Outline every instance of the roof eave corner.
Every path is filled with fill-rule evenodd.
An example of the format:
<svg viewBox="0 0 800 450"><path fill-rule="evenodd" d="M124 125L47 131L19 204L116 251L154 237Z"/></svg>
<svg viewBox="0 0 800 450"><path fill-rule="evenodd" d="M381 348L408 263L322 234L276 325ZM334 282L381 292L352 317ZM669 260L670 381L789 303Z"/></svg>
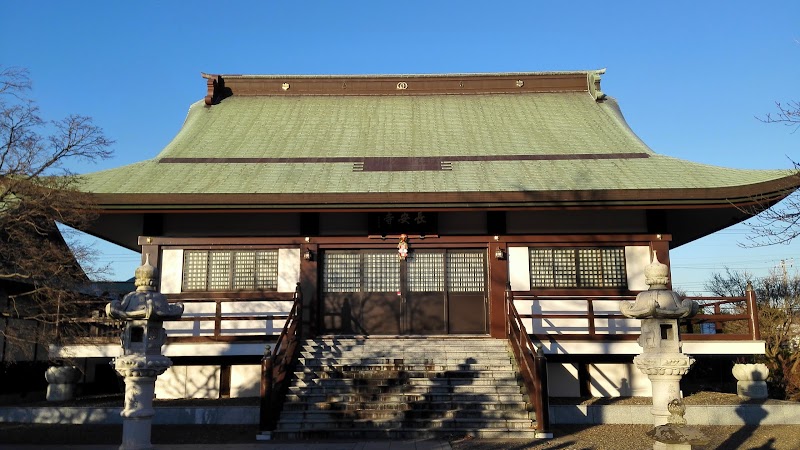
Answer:
<svg viewBox="0 0 800 450"><path fill-rule="evenodd" d="M592 71L587 72L587 80L588 88L589 92L595 100L595 101L600 102L604 101L606 99L606 95L601 90L600 85L601 81L601 77L606 71L606 67L598 70Z"/></svg>
<svg viewBox="0 0 800 450"><path fill-rule="evenodd" d="M232 95L231 91L225 87L225 82L221 75L205 73L201 71L201 76L207 80L207 93L204 99L205 105L209 106L217 104L223 99Z"/></svg>

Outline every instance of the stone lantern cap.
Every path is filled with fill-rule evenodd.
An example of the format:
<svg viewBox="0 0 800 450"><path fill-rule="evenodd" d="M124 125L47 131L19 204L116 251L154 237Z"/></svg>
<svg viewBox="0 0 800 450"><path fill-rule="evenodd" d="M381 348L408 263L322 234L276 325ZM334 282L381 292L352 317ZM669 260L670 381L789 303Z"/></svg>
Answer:
<svg viewBox="0 0 800 450"><path fill-rule="evenodd" d="M135 270L135 279L136 291L126 294L122 300L115 300L106 305L106 312L109 317L124 320L135 320L162 321L179 319L183 312L185 306L179 303L169 304L165 296L155 290L156 278L156 269L149 262L149 255L147 255L145 263Z"/></svg>
<svg viewBox="0 0 800 450"><path fill-rule="evenodd" d="M644 270L646 283L650 288L646 291L642 292L637 295L635 302L620 301L620 310L625 317L636 318L654 318L675 319L695 316L700 306L696 302L686 299L681 299L677 293L666 288L669 281L669 267L658 260L656 251L653 251L653 261Z"/></svg>

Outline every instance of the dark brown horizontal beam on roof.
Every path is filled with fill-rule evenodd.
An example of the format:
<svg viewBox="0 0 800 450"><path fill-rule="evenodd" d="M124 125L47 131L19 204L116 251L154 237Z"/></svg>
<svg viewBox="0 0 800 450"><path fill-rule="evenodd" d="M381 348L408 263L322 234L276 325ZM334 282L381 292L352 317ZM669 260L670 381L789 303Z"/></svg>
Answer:
<svg viewBox="0 0 800 450"><path fill-rule="evenodd" d="M279 75L203 75L209 82L209 98L221 98L228 95L241 96L280 95L396 95L513 93L519 92L532 93L577 91L582 92L590 92L590 83L596 84L595 77L590 77L591 72L544 72L536 73L464 74L429 75L327 75L323 76ZM226 93L222 94L213 90L225 89Z"/></svg>
<svg viewBox="0 0 800 450"><path fill-rule="evenodd" d="M279 246L286 248L309 243L317 244L322 247L334 245L358 246L373 245L380 247L387 245L396 246L396 237L388 237L384 240L370 236L312 236L307 243L304 237L256 237L252 236L232 237L181 237L159 236L139 236L138 245L152 245L201 248L227 249L236 248L246 245L250 248L262 248L258 246ZM590 245L610 244L645 245L650 242L660 240L667 241L671 240L671 235L661 235L661 240L655 234L608 234L570 235L498 235L496 242L493 236L487 235L459 236L426 236L424 240L411 236L415 246L433 245L438 246L449 244L465 246L473 244L484 247L491 242L507 243L509 246L536 243L555 245L561 244L573 246L577 244ZM536 292L545 295L559 295L563 291L553 290L544 290ZM583 294L609 294L608 290L583 292ZM574 295L574 290L564 291ZM169 294L170 298L178 294ZM284 295L273 293L269 295Z"/></svg>
<svg viewBox="0 0 800 450"><path fill-rule="evenodd" d="M571 160L604 160L650 158L648 153L619 153L603 154L581 153L579 154L548 154L526 155L485 155L463 156L411 157L296 157L262 158L236 157L210 158L170 157L160 159L158 163L171 164L279 164L283 163L310 164L333 163L353 163L355 171L371 172L376 171L426 171L449 170L451 162L515 161L548 161Z"/></svg>

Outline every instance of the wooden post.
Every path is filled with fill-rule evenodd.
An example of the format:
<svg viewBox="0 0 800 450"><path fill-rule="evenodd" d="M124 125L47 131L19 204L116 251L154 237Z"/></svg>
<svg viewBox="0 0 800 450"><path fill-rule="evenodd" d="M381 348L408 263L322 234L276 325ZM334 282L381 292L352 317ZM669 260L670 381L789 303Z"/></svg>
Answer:
<svg viewBox="0 0 800 450"><path fill-rule="evenodd" d="M315 335L321 328L319 322L319 309L322 307L317 300L318 284L318 266L320 255L318 245L313 243L307 243L300 246L301 259L300 266L300 282L298 287L297 295L300 295L300 288L304 293L302 303L306 303L302 307L303 311L298 311L303 324L301 333L307 336ZM304 258L308 251L309 259Z"/></svg>
<svg viewBox="0 0 800 450"><path fill-rule="evenodd" d="M537 372L535 378L537 394L536 419L537 423L536 427L537 431L544 432L548 432L550 427L549 416L549 398L547 372L547 361L542 347L538 346L534 355L534 370Z"/></svg>
<svg viewBox="0 0 800 450"><path fill-rule="evenodd" d="M513 303L513 294L511 290L511 286L510 282L506 284L504 312L506 325L506 334L507 338L511 338L511 319L511 306Z"/></svg>
<svg viewBox="0 0 800 450"><path fill-rule="evenodd" d="M500 250L507 253L507 244L498 242L490 242L488 250L489 288L489 334L495 338L505 338L507 318L507 312L505 288L509 279L508 274L507 255L505 259L499 260L495 257L495 253Z"/></svg>
<svg viewBox="0 0 800 450"><path fill-rule="evenodd" d="M759 320L757 301L754 289L750 281L748 281L746 288L746 299L749 317L749 330L753 340L761 340Z"/></svg>
<svg viewBox="0 0 800 450"><path fill-rule="evenodd" d="M271 415L272 377L273 373L272 364L272 357L271 346L267 345L265 348L265 352L261 362L261 375L260 398L260 406L259 425L260 431L267 431L271 421Z"/></svg>

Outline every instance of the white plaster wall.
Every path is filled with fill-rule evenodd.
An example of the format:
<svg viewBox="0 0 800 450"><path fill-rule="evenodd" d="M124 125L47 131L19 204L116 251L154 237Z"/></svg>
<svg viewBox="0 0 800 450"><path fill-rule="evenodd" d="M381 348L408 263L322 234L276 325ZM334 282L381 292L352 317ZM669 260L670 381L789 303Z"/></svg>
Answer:
<svg viewBox="0 0 800 450"><path fill-rule="evenodd" d="M261 320L222 320L220 333L224 335L279 335L284 327L285 319L276 320L270 319L263 319Z"/></svg>
<svg viewBox="0 0 800 450"><path fill-rule="evenodd" d="M231 368L230 395L232 398L241 397L256 397L260 395L260 389L261 369L259 365L233 365Z"/></svg>
<svg viewBox="0 0 800 450"><path fill-rule="evenodd" d="M570 319L566 318L546 318L544 319L531 319L531 327L528 329L529 333L538 334L588 334L588 320L585 318Z"/></svg>
<svg viewBox="0 0 800 450"><path fill-rule="evenodd" d="M587 318L583 317L579 318L574 319L568 318L554 318L532 319L532 332L537 334L542 333L562 334L566 333L571 334L588 334L589 330L589 323ZM547 300L534 302L532 310L533 314L587 314L587 304L585 300L559 299L557 300Z"/></svg>
<svg viewBox="0 0 800 450"><path fill-rule="evenodd" d="M173 366L168 369L161 375L157 377L155 385L155 398L160 399L166 399L185 398L186 391L185 386L186 370L186 366Z"/></svg>
<svg viewBox="0 0 800 450"><path fill-rule="evenodd" d="M252 335L279 334L283 328L286 319L269 319L267 318L255 320L223 320L227 316L254 316L285 315L289 313L293 304L287 301L248 301L244 302L226 302L221 304L221 310L223 319L221 322L221 334Z"/></svg>
<svg viewBox="0 0 800 450"><path fill-rule="evenodd" d="M160 270L160 289L161 293L168 294L180 293L182 286L183 258L184 249L163 249L161 257Z"/></svg>
<svg viewBox="0 0 800 450"><path fill-rule="evenodd" d="M214 329L214 320L196 320L192 321L182 320L180 321L168 321L164 323L164 327L170 337L175 337L200 336L213 335ZM185 308L182 318L214 317L216 313L216 304L213 302L187 302L183 304Z"/></svg>
<svg viewBox="0 0 800 450"><path fill-rule="evenodd" d="M279 249L278 270L278 292L294 292L299 281L300 277L300 248L293 248L291 249Z"/></svg>
<svg viewBox="0 0 800 450"><path fill-rule="evenodd" d="M155 390L156 398L164 399L175 398L219 398L220 366L210 365L202 366L173 366L157 378Z"/></svg>
<svg viewBox="0 0 800 450"><path fill-rule="evenodd" d="M221 310L223 317L226 315L246 315L251 316L256 315L289 314L294 303L290 301L242 301L240 302L223 302L221 305Z"/></svg>
<svg viewBox="0 0 800 450"><path fill-rule="evenodd" d="M575 364L567 363L547 363L548 381L548 392L550 396L559 397L580 397L580 386L578 378L578 369Z"/></svg>
<svg viewBox="0 0 800 450"><path fill-rule="evenodd" d="M595 320L595 332L598 334L636 334L640 333L640 319L605 319L599 318Z"/></svg>
<svg viewBox="0 0 800 450"><path fill-rule="evenodd" d="M605 363L603 364L593 364L589 365L590 386L590 395L598 397L643 396L652 396L651 384L648 378L636 368L634 364L612 363Z"/></svg>
<svg viewBox="0 0 800 450"><path fill-rule="evenodd" d="M508 247L508 253L509 275L511 287L512 291L531 291L529 252L528 247Z"/></svg>
<svg viewBox="0 0 800 450"><path fill-rule="evenodd" d="M648 286L645 284L644 269L650 262L650 250L649 246L626 246L625 250L627 281L629 290L638 291L647 290Z"/></svg>

